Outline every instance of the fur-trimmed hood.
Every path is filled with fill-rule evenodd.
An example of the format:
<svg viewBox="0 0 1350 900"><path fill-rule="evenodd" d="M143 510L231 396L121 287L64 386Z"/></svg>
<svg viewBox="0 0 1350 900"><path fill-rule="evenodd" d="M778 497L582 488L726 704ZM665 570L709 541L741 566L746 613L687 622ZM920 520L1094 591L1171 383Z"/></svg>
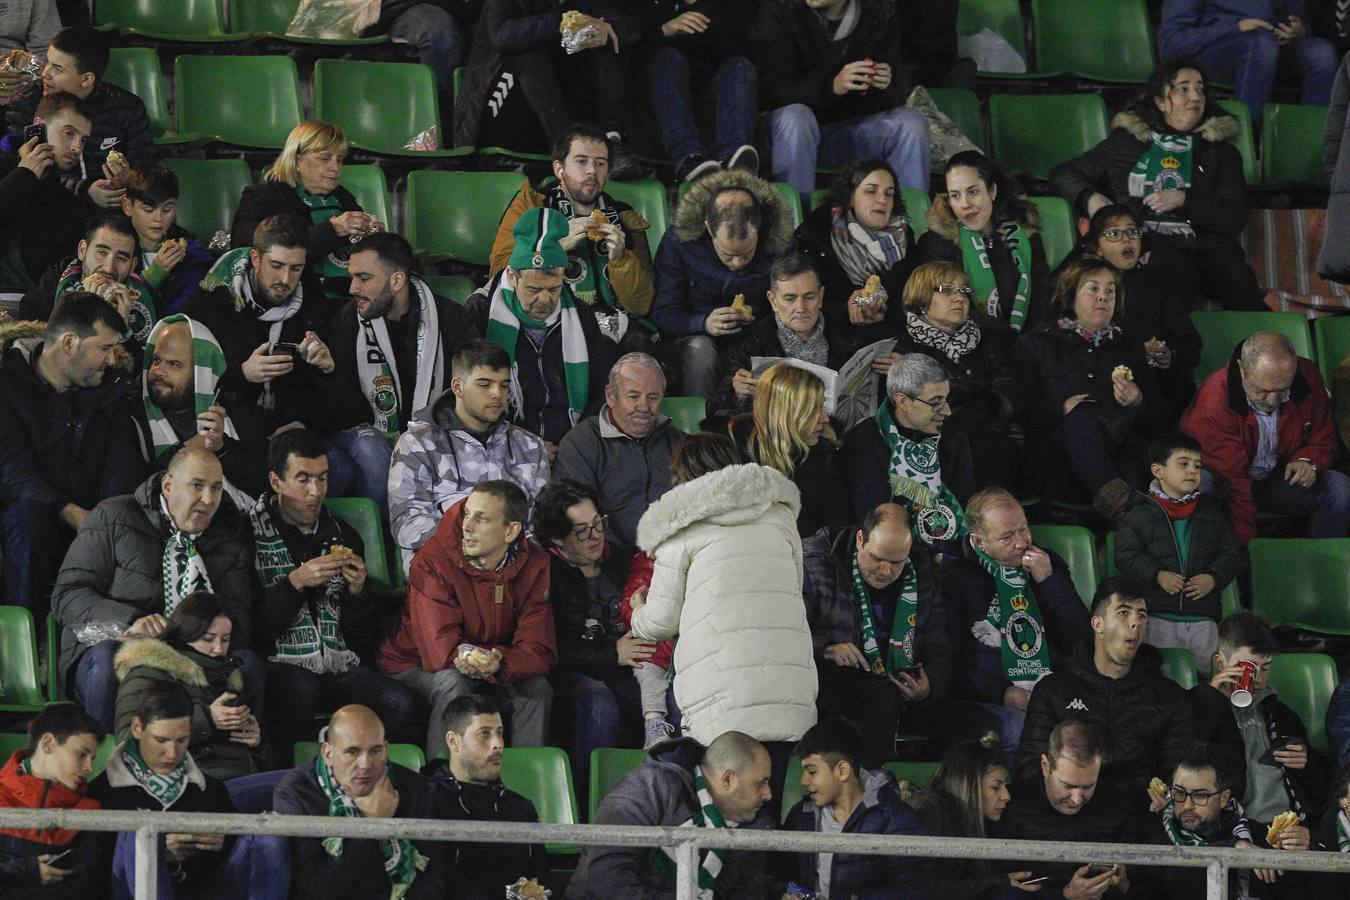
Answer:
<svg viewBox="0 0 1350 900"><path fill-rule="evenodd" d="M208 680L201 666L187 656L161 640L154 638L143 637L139 638L129 638L117 652L114 661L114 671L118 682L123 681L132 670L139 667L148 667L163 671L171 680L195 687L207 687Z"/></svg>
<svg viewBox="0 0 1350 900"><path fill-rule="evenodd" d="M936 194L924 219L929 229L945 239L954 243L958 240L960 225L945 195ZM1033 214L1032 219L1021 226L1028 235L1036 234L1039 230L1039 216Z"/></svg>
<svg viewBox="0 0 1350 900"><path fill-rule="evenodd" d="M46 332L46 323L38 321L15 321L4 325L0 325L0 353L4 352L19 341L43 337Z"/></svg>
<svg viewBox="0 0 1350 900"><path fill-rule="evenodd" d="M656 547L687 527L706 521L721 525L743 524L764 518L774 505L783 504L795 521L800 509L800 492L790 479L775 469L751 463L727 467L704 475L690 482L674 487L649 507L639 523L637 538L640 549L652 556Z"/></svg>
<svg viewBox="0 0 1350 900"><path fill-rule="evenodd" d="M760 204L763 218L760 230L762 251L773 257L780 255L790 243L794 227L787 206L771 183L741 170L724 170L704 177L695 182L677 206L674 217L673 229L681 242L691 243L700 240L706 232L704 222L713 197L720 190L727 187L740 187L751 193Z"/></svg>
<svg viewBox="0 0 1350 900"><path fill-rule="evenodd" d="M1217 143L1234 141L1239 133L1239 124L1237 118L1223 111L1214 111L1204 119L1194 133L1203 140ZM1142 143L1151 143L1150 133L1152 129L1142 116L1132 109L1125 109L1116 115L1111 122L1112 127L1124 129Z"/></svg>

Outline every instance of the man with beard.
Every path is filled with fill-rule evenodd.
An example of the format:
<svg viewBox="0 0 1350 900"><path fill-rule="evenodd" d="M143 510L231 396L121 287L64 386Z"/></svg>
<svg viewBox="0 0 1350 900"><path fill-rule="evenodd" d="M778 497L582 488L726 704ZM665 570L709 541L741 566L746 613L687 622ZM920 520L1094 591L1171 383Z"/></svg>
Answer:
<svg viewBox="0 0 1350 900"><path fill-rule="evenodd" d="M343 398L334 404L332 427L340 429L330 439L358 464L354 493L375 500L382 510L387 510L387 490L392 444L390 436L406 431L414 413L429 406L448 386L450 362L461 347L480 336L461 305L436 295L416 273L416 261L408 241L396 234L378 231L363 238L351 252L348 269L351 299L333 319L330 347L345 390Z"/></svg>

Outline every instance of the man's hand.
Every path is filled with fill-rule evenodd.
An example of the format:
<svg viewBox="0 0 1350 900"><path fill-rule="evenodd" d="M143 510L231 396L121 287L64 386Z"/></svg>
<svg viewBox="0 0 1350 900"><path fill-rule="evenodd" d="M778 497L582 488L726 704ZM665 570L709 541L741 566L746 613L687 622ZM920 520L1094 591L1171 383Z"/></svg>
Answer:
<svg viewBox="0 0 1350 900"><path fill-rule="evenodd" d="M642 640L629 631L620 637L616 643L617 658L620 665L635 668L641 663L649 660L654 655L656 644L652 642Z"/></svg>
<svg viewBox="0 0 1350 900"><path fill-rule="evenodd" d="M227 691L221 694L210 704L209 709L213 725L219 730L229 732L243 727L250 716L248 707L241 705L236 706L231 705L239 696L235 693Z"/></svg>
<svg viewBox="0 0 1350 900"><path fill-rule="evenodd" d="M28 140L19 150L20 160L19 167L29 169L38 179L42 178L55 162L54 151L50 144L38 144L38 138L34 137Z"/></svg>
<svg viewBox="0 0 1350 900"><path fill-rule="evenodd" d="M325 585L334 577L342 574L347 560L327 554L306 561L291 571L287 577L294 589L303 590Z"/></svg>
<svg viewBox="0 0 1350 900"><path fill-rule="evenodd" d="M1029 692L1022 688L1010 684L1005 690L1002 705L1009 708L1026 711L1031 696Z"/></svg>
<svg viewBox="0 0 1350 900"><path fill-rule="evenodd" d="M1150 814L1155 814L1161 811L1165 806L1169 798L1168 792L1156 790L1151 783L1146 788L1146 792L1149 802L1149 808Z"/></svg>
<svg viewBox="0 0 1350 900"><path fill-rule="evenodd" d="M485 662L479 663L456 654L452 662L456 669L466 676L476 678L483 678L494 674L500 669L502 662L502 655L499 649L493 648L490 652L490 658Z"/></svg>
<svg viewBox="0 0 1350 900"><path fill-rule="evenodd" d="M1259 28L1275 32L1275 28L1270 22L1256 18L1245 18L1238 21L1237 25L1239 32L1248 32Z"/></svg>
<svg viewBox="0 0 1350 900"><path fill-rule="evenodd" d="M1221 691L1226 686L1230 687L1236 685L1244 671L1244 667L1235 664L1231 664L1223 669L1213 674L1209 683L1211 687Z"/></svg>
<svg viewBox="0 0 1350 900"><path fill-rule="evenodd" d="M584 50L604 47L606 43L612 43L615 54L620 51L619 40L612 26L602 18L592 17L588 23L596 28L596 34L579 47Z"/></svg>
<svg viewBox="0 0 1350 900"><path fill-rule="evenodd" d="M543 442L547 457L551 465L556 463L556 459L558 451L558 444L545 440Z"/></svg>
<svg viewBox="0 0 1350 900"><path fill-rule="evenodd" d="M912 702L921 702L929 696L931 688L925 672L920 666L913 669L892 674L888 674L888 678L899 690L905 700Z"/></svg>
<svg viewBox="0 0 1350 900"><path fill-rule="evenodd" d="M1095 876L1089 876L1088 872L1093 866L1085 865L1075 871L1073 877L1063 890L1061 895L1068 900L1095 900L1103 895L1112 885L1112 879L1116 877L1115 870L1110 870Z"/></svg>
<svg viewBox="0 0 1350 900"><path fill-rule="evenodd" d="M1294 825L1283 830L1278 837L1275 849L1295 851L1306 851L1310 849L1310 830L1304 825Z"/></svg>
<svg viewBox="0 0 1350 900"><path fill-rule="evenodd" d="M1283 872L1277 869L1266 869L1253 869L1252 871L1261 882L1269 884L1274 883ZM1234 845L1234 849L1253 849L1251 850L1263 849L1250 841L1238 839Z"/></svg>
<svg viewBox="0 0 1350 900"><path fill-rule="evenodd" d="M862 92L867 90L871 85L875 64L863 59L843 65L832 81L832 91L837 96L844 96L851 92Z"/></svg>
<svg viewBox="0 0 1350 900"><path fill-rule="evenodd" d="M749 399L754 397L756 378L748 369L740 369L733 375L732 384L733 392L738 399Z"/></svg>
<svg viewBox="0 0 1350 900"><path fill-rule="evenodd" d="M12 98L22 86L23 74L7 67L0 70L0 105L7 105Z"/></svg>
<svg viewBox="0 0 1350 900"><path fill-rule="evenodd" d="M1063 416L1068 416L1079 404L1090 399L1090 395L1085 393L1073 395L1066 399L1062 407Z"/></svg>
<svg viewBox="0 0 1350 900"><path fill-rule="evenodd" d="M593 224L591 219L587 216L577 216L568 220L568 235L558 241L565 252L572 252L586 239L586 232Z"/></svg>
<svg viewBox="0 0 1350 900"><path fill-rule="evenodd" d="M261 741L260 725L256 717L249 715L242 726L230 732L229 738L231 742L238 743L251 748L257 747Z"/></svg>
<svg viewBox="0 0 1350 900"><path fill-rule="evenodd" d="M118 178L126 173L130 168L130 162L123 156L119 159L115 159L110 156L105 161L102 167L102 172L105 178L111 181Z"/></svg>
<svg viewBox="0 0 1350 900"><path fill-rule="evenodd" d="M347 583L349 594L358 595L364 592L368 576L368 570L363 558L354 554L344 560L341 570L341 575Z"/></svg>
<svg viewBox="0 0 1350 900"><path fill-rule="evenodd" d="M1185 589L1186 583L1186 579L1178 573L1167 571L1163 571L1157 575L1156 580L1161 588L1170 595L1174 595L1180 593Z"/></svg>
<svg viewBox="0 0 1350 900"><path fill-rule="evenodd" d="M1143 204L1156 213L1162 214L1169 213L1181 208L1186 202L1186 192L1182 190L1170 189L1151 194L1143 199Z"/></svg>
<svg viewBox="0 0 1350 900"><path fill-rule="evenodd" d="M352 798L355 804L360 810L364 816L372 818L391 818L398 808L399 796L387 772L369 795L363 798Z"/></svg>
<svg viewBox="0 0 1350 900"><path fill-rule="evenodd" d="M886 314L887 306L887 301L875 302L860 304L855 300L862 295L861 289L854 291L850 296L847 303L847 307L850 323L854 325L868 325L877 323L883 320Z"/></svg>
<svg viewBox="0 0 1350 900"><path fill-rule="evenodd" d="M705 319L705 332L711 336L717 337L738 333L747 322L742 313L729 306L714 309Z"/></svg>
<svg viewBox="0 0 1350 900"><path fill-rule="evenodd" d="M1287 768L1295 770L1302 770L1306 768L1308 763L1308 754L1307 745L1300 743L1293 743L1274 751L1272 755L1276 762ZM1306 844L1304 847L1294 849L1307 849Z"/></svg>
<svg viewBox="0 0 1350 900"><path fill-rule="evenodd" d="M1186 579L1184 590L1185 596L1190 599L1197 599L1206 596L1215 590L1217 583L1213 576L1206 574L1198 574Z"/></svg>
<svg viewBox="0 0 1350 900"><path fill-rule="evenodd" d="M197 416L197 434L184 444L201 446L213 453L218 454L224 447L224 431L225 409L216 403Z"/></svg>
<svg viewBox="0 0 1350 900"><path fill-rule="evenodd" d="M251 383L261 384L289 373L294 369L294 361L289 354L278 354L274 355L270 354L271 342L264 342L241 364L242 375Z"/></svg>
<svg viewBox="0 0 1350 900"><path fill-rule="evenodd" d="M823 654L828 661L839 666L857 668L865 671L870 669L864 655L854 643L837 643L826 647Z"/></svg>
<svg viewBox="0 0 1350 900"><path fill-rule="evenodd" d="M73 503L68 503L61 508L59 512L60 519L69 527L73 530L78 531L89 514L89 510Z"/></svg>
<svg viewBox="0 0 1350 900"><path fill-rule="evenodd" d="M178 240L162 242L153 262L166 272L171 271L186 258L186 245Z"/></svg>
<svg viewBox="0 0 1350 900"><path fill-rule="evenodd" d="M661 32L665 38L670 38L678 34L698 34L706 31L712 21L705 13L687 11L664 23L661 27Z"/></svg>
<svg viewBox="0 0 1350 900"><path fill-rule="evenodd" d="M331 374L337 367L328 347L314 331L306 331L304 338L299 345L299 351L306 362L315 367L325 374Z"/></svg>
<svg viewBox="0 0 1350 900"><path fill-rule="evenodd" d="M1048 554L1043 550L1033 545L1024 552L1022 559L1022 565L1032 577L1035 583L1041 583L1053 573L1053 565Z"/></svg>
<svg viewBox="0 0 1350 900"><path fill-rule="evenodd" d="M892 78L892 70L890 65L886 63L876 63L871 73L870 82L870 86L882 90L886 89L891 84Z"/></svg>
<svg viewBox="0 0 1350 900"><path fill-rule="evenodd" d="M1118 404L1126 408L1134 408L1142 402L1143 397L1141 389L1133 381L1122 376L1116 376L1112 378L1113 395Z"/></svg>
<svg viewBox="0 0 1350 900"><path fill-rule="evenodd" d="M1275 25L1272 29L1279 45L1284 46L1294 42L1306 36L1307 31L1299 16L1290 16L1286 23Z"/></svg>
<svg viewBox="0 0 1350 900"><path fill-rule="evenodd" d="M160 614L153 614L135 620L127 630L127 634L156 638L162 634L166 625L166 618Z"/></svg>
<svg viewBox="0 0 1350 900"><path fill-rule="evenodd" d="M888 372L893 363L899 360L901 354L896 352L878 355L871 363L871 370L875 373L885 376Z"/></svg>
<svg viewBox="0 0 1350 900"><path fill-rule="evenodd" d="M1011 887L1019 891L1033 893L1041 891L1043 887L1043 883L1031 884L1024 884L1022 883L1033 877L1034 873L1029 870L1023 870L1021 871L1006 873Z"/></svg>
<svg viewBox="0 0 1350 900"><path fill-rule="evenodd" d="M604 225L599 228L606 235L600 240L600 245L610 262L616 262L622 257L626 247L626 236L620 227L611 223Z"/></svg>
<svg viewBox="0 0 1350 900"><path fill-rule="evenodd" d="M1311 488L1316 480L1317 476L1317 470L1313 463L1300 459L1295 459L1287 464L1284 475L1287 482L1291 485L1296 487Z"/></svg>
<svg viewBox="0 0 1350 900"><path fill-rule="evenodd" d="M125 194L125 188L114 188L108 179L99 179L89 184L88 193L91 201L102 208L120 208L121 200Z"/></svg>
<svg viewBox="0 0 1350 900"><path fill-rule="evenodd" d="M223 848L224 836L217 834L166 834L166 855L169 863L180 863L199 853L206 852L218 852Z"/></svg>

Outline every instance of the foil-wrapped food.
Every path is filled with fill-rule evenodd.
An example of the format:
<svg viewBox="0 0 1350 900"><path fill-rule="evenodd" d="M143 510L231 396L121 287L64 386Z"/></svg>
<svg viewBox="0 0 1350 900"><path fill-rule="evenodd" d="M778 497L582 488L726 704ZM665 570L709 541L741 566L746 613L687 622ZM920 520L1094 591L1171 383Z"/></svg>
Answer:
<svg viewBox="0 0 1350 900"><path fill-rule="evenodd" d="M575 10L571 10L563 13L560 25L561 39L561 46L570 55L585 49L585 45L599 33L590 16Z"/></svg>

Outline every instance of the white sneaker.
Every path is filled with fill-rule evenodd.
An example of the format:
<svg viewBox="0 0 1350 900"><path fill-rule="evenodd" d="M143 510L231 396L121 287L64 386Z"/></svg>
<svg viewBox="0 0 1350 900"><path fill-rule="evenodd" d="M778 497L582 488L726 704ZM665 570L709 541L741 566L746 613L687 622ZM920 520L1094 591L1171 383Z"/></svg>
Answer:
<svg viewBox="0 0 1350 900"><path fill-rule="evenodd" d="M648 749L675 736L675 728L662 716L653 716L645 719L644 726L645 737L643 749Z"/></svg>

